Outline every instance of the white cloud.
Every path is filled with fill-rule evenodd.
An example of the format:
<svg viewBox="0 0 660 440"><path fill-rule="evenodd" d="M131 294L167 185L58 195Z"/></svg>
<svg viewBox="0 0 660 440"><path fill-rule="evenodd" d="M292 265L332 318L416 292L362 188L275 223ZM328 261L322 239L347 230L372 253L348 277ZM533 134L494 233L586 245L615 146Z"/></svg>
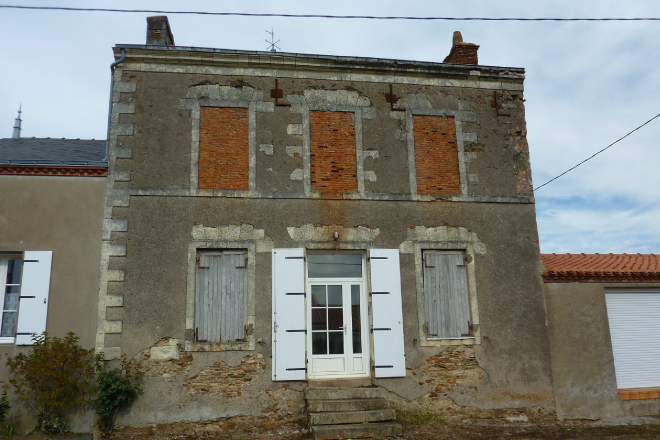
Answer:
<svg viewBox="0 0 660 440"><path fill-rule="evenodd" d="M581 161L660 112L657 98L660 94L660 44L657 22L490 22L343 20L225 17L169 15L176 42L180 45L255 50L266 50L266 30L273 26L282 51L440 61L448 54L453 30L461 30L466 41L482 45L479 54L481 64L526 67L526 104L529 140L535 186L539 185ZM10 136L18 105L23 102L23 135L40 137L105 138L110 65L113 60L111 49L115 43L144 44L147 14L100 13L3 10L0 16L0 78L0 137ZM660 119L538 192L537 196L541 245L543 250L569 249L573 252L616 249L620 252L660 251L657 226L660 180ZM660 2L642 0L582 2L564 0L549 2L477 0L466 2L335 1L331 2L245 0L241 2L100 0L93 3L93 7L254 12L439 16L532 17L660 17ZM59 0L57 5L90 7L89 1ZM589 202L585 208L573 204L576 199L602 201L602 207ZM43 0L30 3L52 5L50 1Z"/></svg>

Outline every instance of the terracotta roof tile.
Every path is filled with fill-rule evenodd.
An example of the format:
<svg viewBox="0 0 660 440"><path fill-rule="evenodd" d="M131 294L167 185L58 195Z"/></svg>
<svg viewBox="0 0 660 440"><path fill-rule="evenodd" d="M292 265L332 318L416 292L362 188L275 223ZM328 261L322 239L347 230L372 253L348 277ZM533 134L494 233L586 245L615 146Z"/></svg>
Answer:
<svg viewBox="0 0 660 440"><path fill-rule="evenodd" d="M660 282L660 255L650 254L540 254L546 270L543 274L545 282Z"/></svg>

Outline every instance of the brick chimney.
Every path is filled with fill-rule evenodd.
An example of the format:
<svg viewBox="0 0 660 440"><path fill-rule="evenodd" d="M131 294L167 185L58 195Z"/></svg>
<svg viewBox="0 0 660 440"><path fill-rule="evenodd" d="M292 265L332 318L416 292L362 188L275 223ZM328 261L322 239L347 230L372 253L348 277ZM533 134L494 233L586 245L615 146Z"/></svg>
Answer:
<svg viewBox="0 0 660 440"><path fill-rule="evenodd" d="M172 33L169 24L167 16L152 16L147 18L147 35L146 44L150 45L171 46L175 45Z"/></svg>
<svg viewBox="0 0 660 440"><path fill-rule="evenodd" d="M477 52L480 46L472 43L464 43L460 31L455 31L453 35L453 44L449 55L444 59L444 63L476 65L478 64L478 57Z"/></svg>

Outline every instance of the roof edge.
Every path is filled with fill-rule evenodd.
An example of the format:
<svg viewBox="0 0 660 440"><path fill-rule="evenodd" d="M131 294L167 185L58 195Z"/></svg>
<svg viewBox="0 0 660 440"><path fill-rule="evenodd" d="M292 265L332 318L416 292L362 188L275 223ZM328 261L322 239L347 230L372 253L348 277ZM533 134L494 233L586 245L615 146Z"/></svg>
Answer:
<svg viewBox="0 0 660 440"><path fill-rule="evenodd" d="M628 283L651 282L660 282L660 272L654 271L546 271L542 273L544 283L569 283L573 282L588 283Z"/></svg>
<svg viewBox="0 0 660 440"><path fill-rule="evenodd" d="M12 175L35 176L64 176L87 177L107 177L107 165L99 166L62 165L14 165L0 164L0 175Z"/></svg>
<svg viewBox="0 0 660 440"><path fill-rule="evenodd" d="M137 62L144 63L190 65L219 66L227 67L236 66L292 70L315 70L402 74L420 76L470 77L476 80L480 78L518 83L524 83L525 68L456 64L376 58L289 53L189 47L118 44L113 48L115 59L119 59L122 48L126 53L126 63Z"/></svg>

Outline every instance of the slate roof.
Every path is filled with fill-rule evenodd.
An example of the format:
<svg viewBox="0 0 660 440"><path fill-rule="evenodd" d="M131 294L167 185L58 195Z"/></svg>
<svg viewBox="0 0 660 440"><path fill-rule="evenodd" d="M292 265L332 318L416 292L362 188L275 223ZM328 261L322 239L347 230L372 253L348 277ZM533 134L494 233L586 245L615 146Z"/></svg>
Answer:
<svg viewBox="0 0 660 440"><path fill-rule="evenodd" d="M660 282L660 255L650 254L541 254L542 261L546 269L543 273L544 282Z"/></svg>
<svg viewBox="0 0 660 440"><path fill-rule="evenodd" d="M0 165L56 165L79 166L106 166L104 159L106 142L102 140L92 140L41 138L2 138L0 142Z"/></svg>

